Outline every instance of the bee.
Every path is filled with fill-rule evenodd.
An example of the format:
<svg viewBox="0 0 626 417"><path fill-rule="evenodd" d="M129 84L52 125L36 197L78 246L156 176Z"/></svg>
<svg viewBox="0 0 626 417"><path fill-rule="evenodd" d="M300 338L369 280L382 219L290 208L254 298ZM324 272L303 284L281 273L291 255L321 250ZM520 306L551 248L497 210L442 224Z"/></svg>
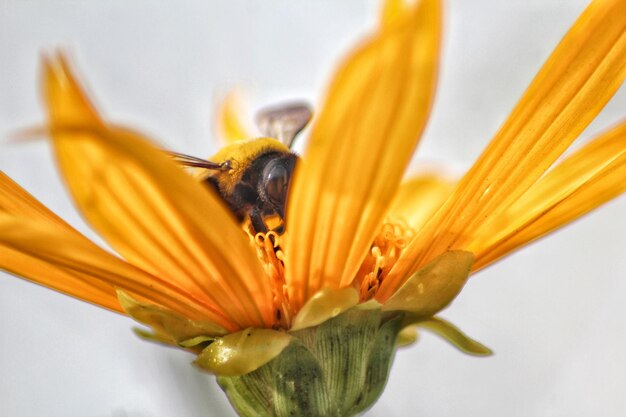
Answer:
<svg viewBox="0 0 626 417"><path fill-rule="evenodd" d="M294 103L265 109L259 112L256 118L258 129L267 137L238 141L224 147L208 160L177 153L170 153L177 162L184 166L204 168L201 178L206 185L216 191L238 220L243 223L248 219L253 233L267 233L269 229L267 220L276 216L281 223L272 230L280 234L284 232L286 202L290 182L298 157L291 149L295 137L310 121L312 113L308 105L300 103Z"/></svg>

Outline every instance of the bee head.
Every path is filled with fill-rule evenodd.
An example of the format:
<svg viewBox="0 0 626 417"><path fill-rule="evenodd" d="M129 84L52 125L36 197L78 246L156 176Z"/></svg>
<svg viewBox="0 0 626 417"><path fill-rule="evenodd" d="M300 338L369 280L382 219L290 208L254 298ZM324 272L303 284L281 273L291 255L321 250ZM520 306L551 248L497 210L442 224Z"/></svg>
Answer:
<svg viewBox="0 0 626 417"><path fill-rule="evenodd" d="M283 219L285 215L285 205L290 181L297 158L295 154L287 153L269 160L264 167L262 173L262 177L257 186L257 191L261 199L268 205Z"/></svg>

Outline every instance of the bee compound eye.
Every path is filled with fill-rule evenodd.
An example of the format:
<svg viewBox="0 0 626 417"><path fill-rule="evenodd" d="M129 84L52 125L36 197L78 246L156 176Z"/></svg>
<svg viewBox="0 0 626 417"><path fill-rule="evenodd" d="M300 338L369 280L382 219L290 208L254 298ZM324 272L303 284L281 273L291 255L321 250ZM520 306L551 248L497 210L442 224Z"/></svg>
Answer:
<svg viewBox="0 0 626 417"><path fill-rule="evenodd" d="M275 203L281 203L285 200L288 184L288 171L283 165L274 165L269 171L266 178L266 187L267 197Z"/></svg>

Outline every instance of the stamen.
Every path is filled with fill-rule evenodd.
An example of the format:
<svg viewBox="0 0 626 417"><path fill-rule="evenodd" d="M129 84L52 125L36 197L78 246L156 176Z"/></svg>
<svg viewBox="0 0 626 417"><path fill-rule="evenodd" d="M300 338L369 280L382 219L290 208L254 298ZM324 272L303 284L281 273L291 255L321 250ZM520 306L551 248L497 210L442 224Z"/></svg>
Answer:
<svg viewBox="0 0 626 417"><path fill-rule="evenodd" d="M368 254L363 261L352 284L359 289L361 303L373 298L387 275L414 234L414 230L404 222L396 220L387 219L383 224L378 235L374 238ZM274 328L288 329L295 314L290 305L288 290L285 279L285 256L283 244L286 234L280 235L274 231L263 233L252 234L251 229L244 226L244 229L247 233L267 276L267 283L272 289L275 318Z"/></svg>
<svg viewBox="0 0 626 417"><path fill-rule="evenodd" d="M392 221L388 219L383 223L380 233L375 238L372 244L370 252L363 262L356 277L355 282L359 289L361 302L369 300L373 298L381 284L399 257L408 242L415 233L413 229L404 222L396 220Z"/></svg>
<svg viewBox="0 0 626 417"><path fill-rule="evenodd" d="M257 255L263 267L268 279L267 283L271 286L273 297L275 316L274 328L289 328L292 315L289 307L288 294L284 276L284 254L281 246L282 236L273 231L265 233L258 233L253 236L248 231L251 241L257 252Z"/></svg>

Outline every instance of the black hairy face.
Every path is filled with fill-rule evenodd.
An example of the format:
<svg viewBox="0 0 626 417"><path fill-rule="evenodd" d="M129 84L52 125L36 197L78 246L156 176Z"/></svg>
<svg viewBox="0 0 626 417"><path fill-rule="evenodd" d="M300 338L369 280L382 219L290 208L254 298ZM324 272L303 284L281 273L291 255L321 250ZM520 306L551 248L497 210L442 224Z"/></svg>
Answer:
<svg viewBox="0 0 626 417"><path fill-rule="evenodd" d="M255 232L267 232L267 228L263 219L267 216L278 215L284 222L287 195L291 178L297 159L296 154L280 152L267 152L253 159L242 175L241 180L232 188L232 192L227 193L217 177L208 177L206 182L215 189L229 206L234 215L242 222L248 214Z"/></svg>

